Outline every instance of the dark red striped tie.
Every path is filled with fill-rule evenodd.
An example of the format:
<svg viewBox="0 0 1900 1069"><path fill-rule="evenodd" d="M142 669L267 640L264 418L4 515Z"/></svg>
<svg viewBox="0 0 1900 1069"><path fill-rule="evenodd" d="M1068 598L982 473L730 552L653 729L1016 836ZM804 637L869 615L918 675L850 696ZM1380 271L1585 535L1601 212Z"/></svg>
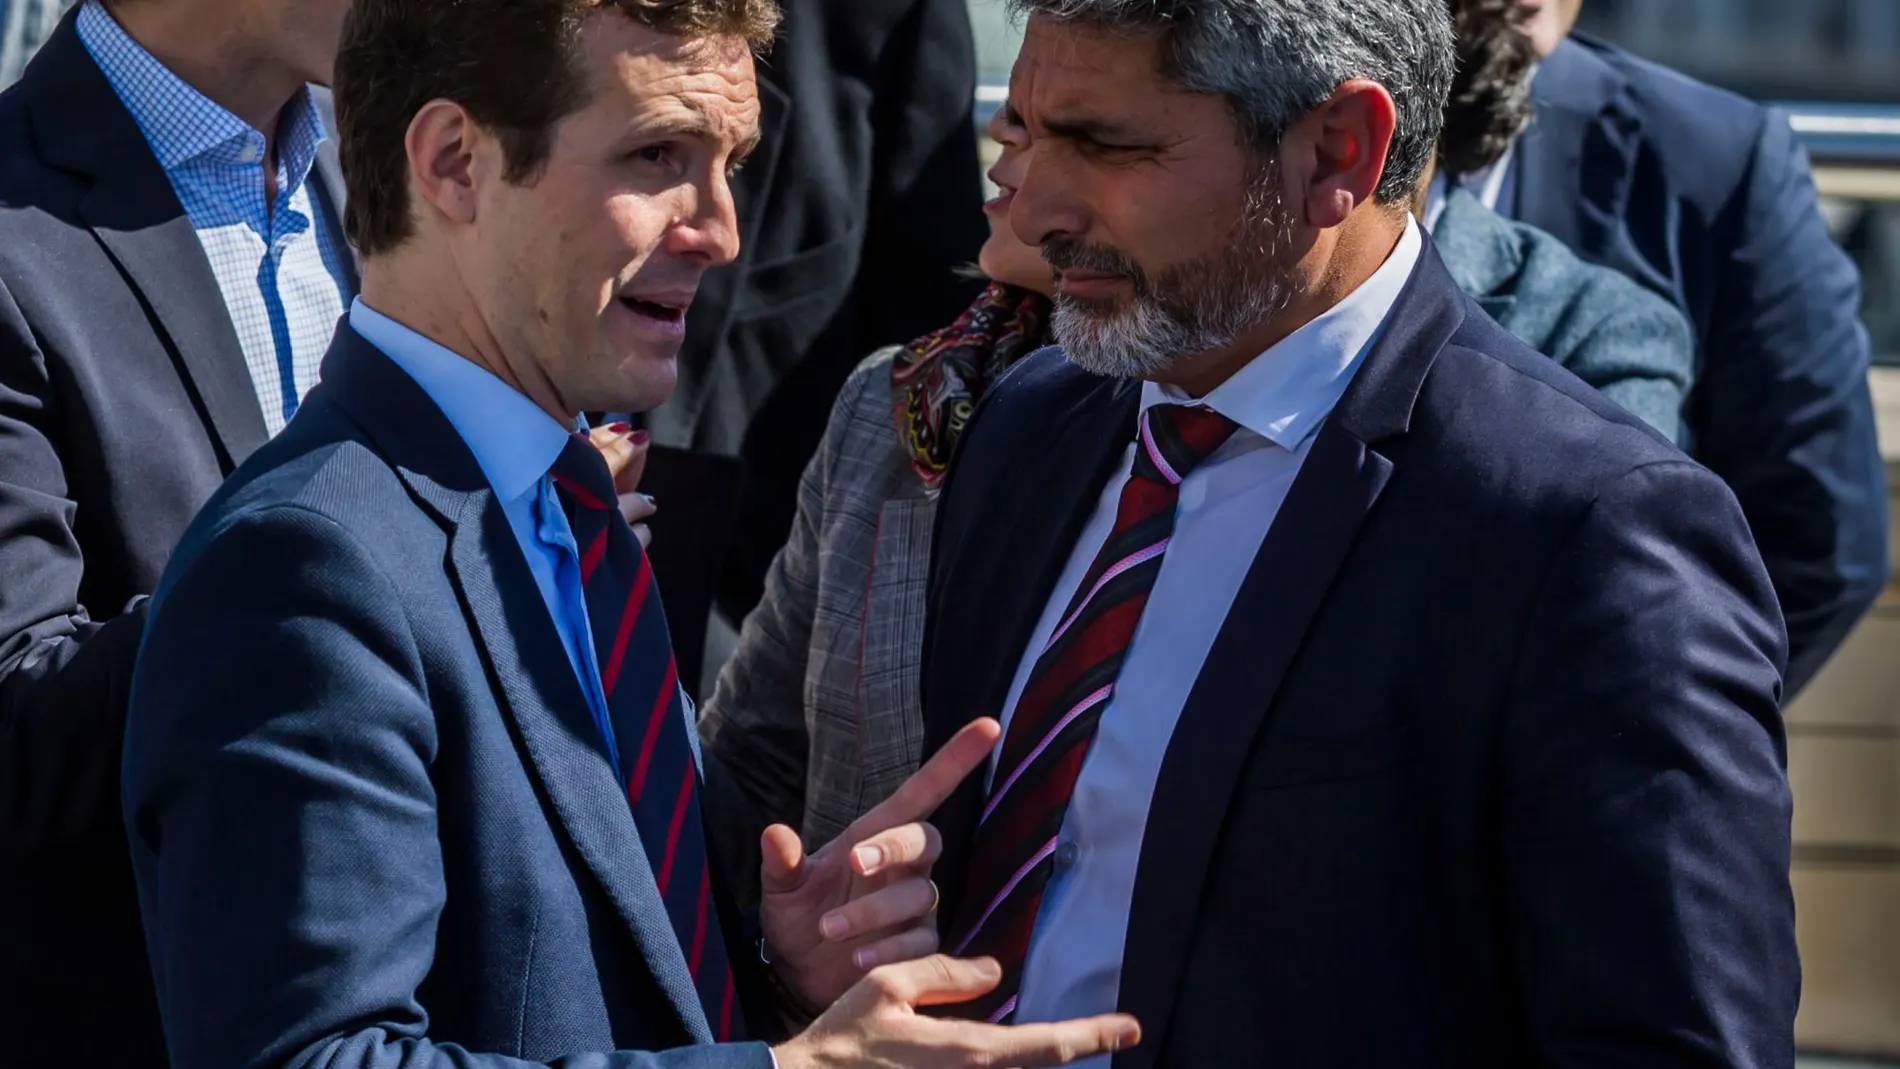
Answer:
<svg viewBox="0 0 1900 1069"><path fill-rule="evenodd" d="M731 1042L742 1032L733 979L711 893L708 854L700 810L697 778L665 615L647 557L618 508L611 475L600 453L586 438L576 435L567 444L552 473L580 554L581 579L620 770L639 833L716 1041Z"/></svg>
<svg viewBox="0 0 1900 1069"><path fill-rule="evenodd" d="M989 795L979 825L949 946L957 956L993 956L1003 965L1003 981L985 998L949 1008L955 1013L1004 1023L1015 1013L1023 965L1069 801L1101 715L1113 695L1117 678L1159 570L1173 531L1181 481L1235 432L1234 422L1204 406L1156 405L1143 412L1132 473L1121 490L1116 522L1034 665L1015 709L994 768Z"/></svg>

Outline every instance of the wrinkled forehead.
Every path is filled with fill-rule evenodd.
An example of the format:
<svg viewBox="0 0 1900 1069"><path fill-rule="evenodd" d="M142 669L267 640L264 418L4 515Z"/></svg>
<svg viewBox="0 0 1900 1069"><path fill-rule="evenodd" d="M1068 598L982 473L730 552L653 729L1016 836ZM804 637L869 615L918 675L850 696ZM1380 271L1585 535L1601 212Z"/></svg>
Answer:
<svg viewBox="0 0 1900 1069"><path fill-rule="evenodd" d="M1085 23L1059 22L1037 14L1029 19L1022 48L1012 69L1008 107L1034 137L1079 135L1110 142L1165 133L1184 135L1205 132L1190 128L1210 122L1209 95L1187 92L1161 72L1162 31L1128 31L1102 28Z"/></svg>
<svg viewBox="0 0 1900 1069"><path fill-rule="evenodd" d="M591 103L624 116L694 127L709 136L739 144L756 136L760 110L753 52L745 40L736 36L686 38L660 33L615 14L593 15L582 28L580 53Z"/></svg>

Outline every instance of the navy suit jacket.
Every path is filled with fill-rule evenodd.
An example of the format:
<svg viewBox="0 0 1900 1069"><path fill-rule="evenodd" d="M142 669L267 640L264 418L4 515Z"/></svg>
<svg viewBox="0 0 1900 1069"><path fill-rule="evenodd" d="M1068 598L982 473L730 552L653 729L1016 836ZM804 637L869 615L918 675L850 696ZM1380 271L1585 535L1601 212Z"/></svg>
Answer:
<svg viewBox="0 0 1900 1069"><path fill-rule="evenodd" d="M1259 1065L1349 1067L1598 1066L1787 1069L1799 983L1789 876L1790 812L1777 684L1784 643L1772 592L1731 492L1653 431L1483 316L1428 248L1368 358L1316 438L1199 674L1162 761L1133 888L1118 1007L1142 1020L1143 1043L1116 1056L1115 1069ZM1136 384L1093 377L1046 349L994 386L959 447L941 505L921 689L929 750L974 716L997 716L1028 637L1079 531L1134 433ZM983 788L975 775L935 816L946 846L936 876L952 916Z"/></svg>
<svg viewBox="0 0 1900 1069"><path fill-rule="evenodd" d="M168 1045L175 1068L322 1065L336 1069L520 1068L576 1054L563 1068L771 1069L764 1044L715 1046L632 818L563 647L508 523L475 459L423 390L347 326L326 358L322 380L285 431L244 463L188 529L154 597L132 685L124 770L124 812ZM728 944L743 967L745 939L722 896Z"/></svg>
<svg viewBox="0 0 1900 1069"><path fill-rule="evenodd" d="M1787 688L1791 696L1814 675L1878 595L1887 578L1886 489L1867 380L1869 342L1861 322L1859 273L1824 228L1807 157L1783 116L1587 37L1565 41L1542 65L1533 86L1536 119L1519 144L1517 218L1555 235L1591 262L1615 268L1676 302L1696 329L1698 348L1696 379L1685 413L1691 452L1735 490L1774 583L1790 636Z"/></svg>

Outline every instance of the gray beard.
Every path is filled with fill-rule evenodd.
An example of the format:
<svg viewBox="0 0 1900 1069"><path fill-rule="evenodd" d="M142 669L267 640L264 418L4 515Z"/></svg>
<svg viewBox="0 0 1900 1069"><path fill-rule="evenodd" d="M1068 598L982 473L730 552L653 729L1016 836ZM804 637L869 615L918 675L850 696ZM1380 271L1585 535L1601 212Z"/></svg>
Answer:
<svg viewBox="0 0 1900 1069"><path fill-rule="evenodd" d="M1132 298L1103 303L1057 293L1051 325L1056 339L1072 362L1091 373L1118 378L1149 378L1164 373L1181 360L1233 346L1244 333L1284 311L1294 296L1292 265L1279 262L1292 247L1292 225L1284 209L1276 170L1259 175L1243 216L1236 222L1230 242L1217 252L1171 268L1151 279L1117 250L1051 246L1044 254L1055 265L1121 273L1132 281Z"/></svg>

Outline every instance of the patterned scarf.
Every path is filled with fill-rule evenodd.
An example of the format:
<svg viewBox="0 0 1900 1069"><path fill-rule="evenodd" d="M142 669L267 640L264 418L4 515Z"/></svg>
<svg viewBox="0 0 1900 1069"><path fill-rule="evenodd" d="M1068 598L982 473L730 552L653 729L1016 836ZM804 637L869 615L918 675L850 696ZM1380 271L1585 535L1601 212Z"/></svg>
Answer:
<svg viewBox="0 0 1900 1069"><path fill-rule="evenodd" d="M918 476L932 493L938 488L957 442L978 400L991 384L1019 358L1043 346L1051 302L1032 291L994 281L952 325L922 337L900 349L893 363L892 378L895 411L900 439Z"/></svg>

